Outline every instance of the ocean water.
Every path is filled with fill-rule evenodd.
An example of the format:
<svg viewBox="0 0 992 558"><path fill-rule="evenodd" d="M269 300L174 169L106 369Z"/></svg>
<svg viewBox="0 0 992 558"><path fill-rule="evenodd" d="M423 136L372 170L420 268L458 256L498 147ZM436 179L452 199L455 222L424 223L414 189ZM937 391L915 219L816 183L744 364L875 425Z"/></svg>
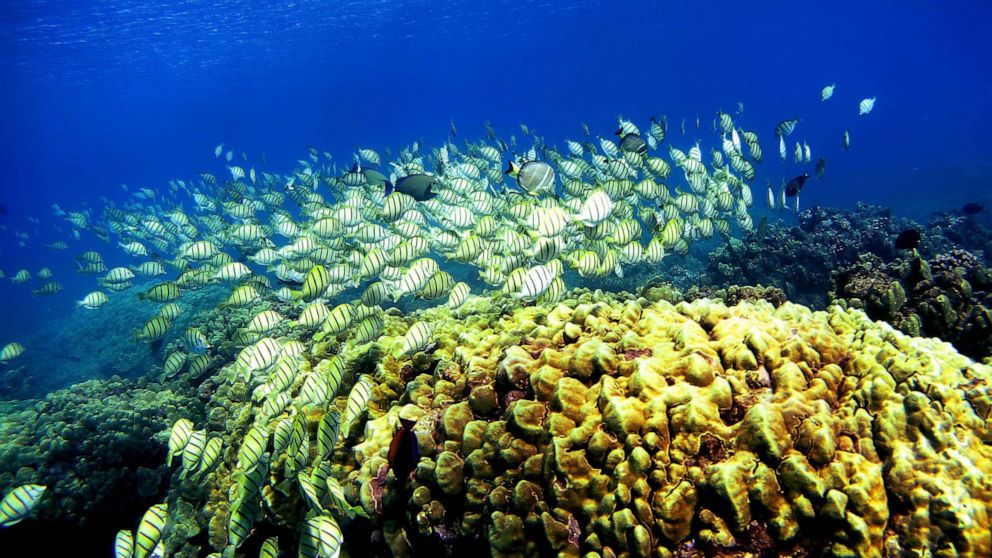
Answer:
<svg viewBox="0 0 992 558"><path fill-rule="evenodd" d="M614 138L619 115L646 130L652 116L667 118L668 136L657 154L669 161L668 145L687 151L698 142L705 162L722 144L713 124L718 110L731 114L737 127L757 132L764 155L753 184L752 219L791 228L799 222L794 212L766 210L766 183L774 188L825 159L823 179L810 179L801 195L802 209L820 206L852 210L860 203L884 207L894 216L926 225L933 211L957 212L970 201L988 208L971 219L986 227L992 222L992 103L992 43L986 29L992 7L988 2L761 2L347 1L78 2L10 0L0 7L0 318L0 346L17 341L27 348L22 358L0 365L0 397L13 401L33 399L89 379L157 377L165 353L130 339L158 307L134 297L158 280L138 282L99 310L78 309L75 302L99 287L95 277L77 273L74 257L88 250L100 251L108 268L141 263L120 250L116 234L107 244L54 211L90 211L95 220L107 206L124 207L141 187L155 190L161 218L179 202L191 214L195 203L168 193L169 180L198 181L204 172L226 181L229 163L288 177L313 147L333 157L322 160L342 175L359 147L376 149L386 161L416 141L424 150L486 140L485 122L506 142L513 135L524 153L535 136L566 154L565 139ZM718 236L692 245L692 260L671 256L658 266L640 265L624 276L583 280L569 269L570 283L633 292L657 274L685 286L705 274L708 254L727 241ZM182 301L187 313L166 342L227 296L218 291ZM787 161L779 160L775 124L794 117L802 120L788 140ZM484 291L476 267L438 259L456 278L473 282L473 294ZM32 296L40 268L48 267L64 290L52 296ZM809 143L812 161L795 164L792 153L795 141ZM870 114L858 115L860 100L877 98ZM235 155L231 163L213 154L218 143ZM22 285L10 280L22 268L33 277ZM834 96L821 102L821 88L836 82ZM403 313L431 304L403 301ZM0 527L0 549L13 536ZM119 528L133 527L138 518L130 514ZM362 292L354 289L342 294L337 303ZM850 148L841 145L845 130L850 133ZM45 248L61 240L68 250ZM747 236L734 224L734 238Z"/></svg>

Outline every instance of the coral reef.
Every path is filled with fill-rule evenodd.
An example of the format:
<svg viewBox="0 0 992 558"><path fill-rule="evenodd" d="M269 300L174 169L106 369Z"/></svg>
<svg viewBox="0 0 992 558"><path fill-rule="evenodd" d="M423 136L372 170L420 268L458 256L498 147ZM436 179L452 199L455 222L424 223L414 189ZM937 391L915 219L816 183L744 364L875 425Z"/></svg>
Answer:
<svg viewBox="0 0 992 558"><path fill-rule="evenodd" d="M682 556L757 553L863 556L933 554L983 556L990 554L992 372L937 340L910 338L856 310L835 306L821 313L791 303L743 302L730 306L704 298L679 304L579 290L557 305L519 308L510 300L473 298L455 312L439 307L406 317L387 311L378 342L361 346L342 338L311 341L284 412L252 399L252 386L235 367L220 368L213 379L207 418L196 426L225 441L217 466L202 479L174 479L167 502L172 521L165 547L176 556L192 556L240 544L249 556L265 537L278 536L283 549L295 547L308 512L335 510L350 554L410 556L432 553L460 555L479 550L498 556ZM321 447L325 417L358 409L351 386L364 376L374 379L364 421L359 417L333 452ZM420 458L410 479L395 478L386 456L399 418L414 420ZM300 405L305 379L336 354L346 364L342 388L324 405ZM267 453L258 510L249 514L237 494L257 468L243 468L247 448ZM433 324L433 340L423 352L399 357L407 329L417 320ZM253 425L267 428L255 449L244 440Z"/></svg>
<svg viewBox="0 0 992 558"><path fill-rule="evenodd" d="M32 516L38 521L57 521L64 526L85 526L130 512L136 513L162 494L170 471L164 466L166 430L177 417L201 414L203 409L187 396L161 385L113 377L106 380L91 380L50 394L43 400L1 403L0 412L0 493L16 485L32 482L48 486L47 494Z"/></svg>
<svg viewBox="0 0 992 558"><path fill-rule="evenodd" d="M925 257L953 250L965 250L975 255L987 266L992 265L992 230L982 222L987 222L987 215L964 215L959 212L938 212L932 214L926 228L923 231L923 238L921 242L921 250Z"/></svg>
<svg viewBox="0 0 992 558"><path fill-rule="evenodd" d="M833 297L844 300L850 307L861 308L872 318L886 321L910 335L938 337L953 344L960 352L979 360L992 357L992 280L987 269L975 255L961 250L939 254L928 260L898 259L888 264L871 255L862 256L857 263L834 272Z"/></svg>
<svg viewBox="0 0 992 558"><path fill-rule="evenodd" d="M770 223L765 232L755 231L742 240L733 239L710 254L710 261L703 285L728 286L732 284L761 284L781 288L791 301L819 308L827 306L831 271L854 262L861 254L872 253L887 261L896 255L892 242L901 230L916 225L911 221L893 218L889 209L859 203L853 211L816 207L800 211L798 226L787 226L780 223Z"/></svg>

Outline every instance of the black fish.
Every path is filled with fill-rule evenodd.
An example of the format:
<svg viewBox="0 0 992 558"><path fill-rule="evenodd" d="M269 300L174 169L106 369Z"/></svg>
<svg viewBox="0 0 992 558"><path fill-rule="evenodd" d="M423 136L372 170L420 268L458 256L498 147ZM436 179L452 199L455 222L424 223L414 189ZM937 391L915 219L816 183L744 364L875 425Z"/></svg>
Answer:
<svg viewBox="0 0 992 558"><path fill-rule="evenodd" d="M826 162L824 158L819 158L815 166L815 175L817 180L821 179L825 171L826 166Z"/></svg>
<svg viewBox="0 0 992 558"><path fill-rule="evenodd" d="M393 436L388 452L387 459L397 481L404 483L414 470L419 460L419 442L413 430L416 421L400 418L400 424Z"/></svg>
<svg viewBox="0 0 992 558"><path fill-rule="evenodd" d="M6 215L8 211L5 205L0 204L0 215Z"/></svg>
<svg viewBox="0 0 992 558"><path fill-rule="evenodd" d="M962 212L967 215L974 215L978 214L982 212L984 208L981 204L974 202L970 202L965 204L962 208Z"/></svg>
<svg viewBox="0 0 992 558"><path fill-rule="evenodd" d="M388 195L395 190L411 196L418 201L425 201L433 198L436 194L431 191L432 186L438 181L436 177L423 174L414 174L398 179L395 186L387 182L385 184L385 194Z"/></svg>
<svg viewBox="0 0 992 558"><path fill-rule="evenodd" d="M911 250L915 249L919 246L921 239L921 234L919 230L910 228L903 231L899 234L895 241L895 248L899 250Z"/></svg>
<svg viewBox="0 0 992 558"><path fill-rule="evenodd" d="M642 155L647 153L647 143L637 134L631 133L623 136L620 142L620 149L623 151L637 153ZM617 135L620 135L620 130L618 130Z"/></svg>
<svg viewBox="0 0 992 558"><path fill-rule="evenodd" d="M791 179L787 184L785 190L786 196L790 197L794 197L798 195L802 189L806 181L810 176L808 172L804 172L804 173Z"/></svg>

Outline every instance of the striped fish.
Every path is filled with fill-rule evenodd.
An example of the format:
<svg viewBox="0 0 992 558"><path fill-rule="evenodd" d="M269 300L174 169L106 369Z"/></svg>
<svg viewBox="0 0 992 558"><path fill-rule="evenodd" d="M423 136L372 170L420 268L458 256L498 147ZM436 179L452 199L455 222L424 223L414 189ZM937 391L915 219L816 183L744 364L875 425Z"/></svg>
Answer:
<svg viewBox="0 0 992 558"><path fill-rule="evenodd" d="M776 127L776 133L781 139L791 134L794 130L796 126L800 121L800 119L791 119L785 120L779 123Z"/></svg>
<svg viewBox="0 0 992 558"><path fill-rule="evenodd" d="M301 529L299 556L303 558L337 558L340 554L340 548L343 538L340 528L332 516L324 514L313 517L305 521Z"/></svg>
<svg viewBox="0 0 992 558"><path fill-rule="evenodd" d="M345 438L349 436L351 425L366 411L374 386L374 382L371 376L363 373L353 387L349 395L344 416L342 420L343 425L342 431Z"/></svg>
<svg viewBox="0 0 992 558"><path fill-rule="evenodd" d="M863 99L859 104L859 115L866 115L872 111L876 101L876 97Z"/></svg>
<svg viewBox="0 0 992 558"><path fill-rule="evenodd" d="M438 298L448 293L455 283L454 278L447 272L443 270L438 270L428 280L424 287L417 291L415 296L422 299L431 300Z"/></svg>
<svg viewBox="0 0 992 558"><path fill-rule="evenodd" d="M183 342L185 347L190 353L198 355L206 354L206 353L210 346L206 337L202 331L196 328L187 328L183 336Z"/></svg>
<svg viewBox="0 0 992 558"><path fill-rule="evenodd" d="M131 558L134 550L134 538L131 531L125 529L118 532L115 539L114 554L115 558Z"/></svg>
<svg viewBox="0 0 992 558"><path fill-rule="evenodd" d="M269 537L264 540L259 551L259 558L277 558L279 555L278 537Z"/></svg>
<svg viewBox="0 0 992 558"><path fill-rule="evenodd" d="M230 283L237 282L252 274L252 272L243 262L233 262L222 266L214 275L212 279Z"/></svg>
<svg viewBox="0 0 992 558"><path fill-rule="evenodd" d="M243 285L236 288L229 297L222 305L226 307L233 307L237 308L244 307L259 299L261 295L259 293L252 285Z"/></svg>
<svg viewBox="0 0 992 558"><path fill-rule="evenodd" d="M195 355L189 364L188 373L191 378L197 378L209 369L212 362L210 355Z"/></svg>
<svg viewBox="0 0 992 558"><path fill-rule="evenodd" d="M291 398L288 393L280 393L273 397L266 399L262 407L260 414L262 418L274 417L282 413L291 402Z"/></svg>
<svg viewBox="0 0 992 558"><path fill-rule="evenodd" d="M316 371L307 374L301 387L297 402L301 407L312 406L323 406L329 401L329 387L326 375Z"/></svg>
<svg viewBox="0 0 992 558"><path fill-rule="evenodd" d="M299 360L284 353L279 359L263 385L258 388L255 393L255 399L256 401L273 393L277 394L282 392L292 386L296 379L296 375L299 368Z"/></svg>
<svg viewBox="0 0 992 558"><path fill-rule="evenodd" d="M206 473L215 466L221 454L223 447L223 443L220 437L211 437L207 442L204 448L201 458L198 463L196 474L198 475Z"/></svg>
<svg viewBox="0 0 992 558"><path fill-rule="evenodd" d="M207 439L205 430L198 430L192 432L188 441L183 450L182 457L182 470L180 474L180 478L184 478L193 471L203 454Z"/></svg>
<svg viewBox="0 0 992 558"><path fill-rule="evenodd" d="M163 373L165 378L169 379L181 372L186 363L187 355L184 353L176 351L168 355L163 365Z"/></svg>
<svg viewBox="0 0 992 558"><path fill-rule="evenodd" d="M181 257L191 260L200 262L208 260L215 256L219 251L216 245L206 239L189 244L181 253Z"/></svg>
<svg viewBox="0 0 992 558"><path fill-rule="evenodd" d="M267 446L269 434L267 430L258 426L253 426L248 431L243 439L238 455L238 469L247 470L256 466L259 462Z"/></svg>
<svg viewBox="0 0 992 558"><path fill-rule="evenodd" d="M77 301L76 306L88 309L97 309L110 301L106 294L101 291L95 291L88 294L80 301Z"/></svg>
<svg viewBox="0 0 992 558"><path fill-rule="evenodd" d="M586 199L577 218L581 223L588 227L594 227L608 218L613 210L614 204L611 198L602 190L596 190Z"/></svg>
<svg viewBox="0 0 992 558"><path fill-rule="evenodd" d="M289 444L293 427L293 419L289 417L285 417L276 423L273 433L273 460L277 455L281 455L285 451Z"/></svg>
<svg viewBox="0 0 992 558"><path fill-rule="evenodd" d="M171 466L172 458L184 449L190 440L193 430L193 424L190 420L183 418L179 418L174 424L171 430L168 445L169 450L166 462L167 466Z"/></svg>
<svg viewBox="0 0 992 558"><path fill-rule="evenodd" d="M171 321L177 318L181 315L182 311L179 305L173 302L171 302L163 305L159 310L158 315L163 317Z"/></svg>
<svg viewBox="0 0 992 558"><path fill-rule="evenodd" d="M425 348L430 341L433 334L433 327L430 323L423 321L418 321L411 326L405 334L400 356L405 356L413 354Z"/></svg>
<svg viewBox="0 0 992 558"><path fill-rule="evenodd" d="M324 326L323 331L328 334L333 335L337 335L343 332L351 325L354 313L354 307L349 303L342 303L331 310L324 322Z"/></svg>
<svg viewBox="0 0 992 558"><path fill-rule="evenodd" d="M447 304L450 309L455 309L463 305L467 299L470 291L470 288L468 284L464 282L458 282L453 286L449 296Z"/></svg>
<svg viewBox="0 0 992 558"><path fill-rule="evenodd" d="M250 534L252 525L254 521L254 515L252 512L252 503L245 500L238 500L232 505L228 523L228 536L229 544L235 548L239 547Z"/></svg>
<svg viewBox="0 0 992 558"><path fill-rule="evenodd" d="M273 310L264 310L255 315L249 322L246 328L249 332L263 335L268 333L280 324L284 319L279 313Z"/></svg>
<svg viewBox="0 0 992 558"><path fill-rule="evenodd" d="M28 484L16 487L5 495L0 502L0 527L8 527L16 524L23 520L34 508L39 502L47 487L42 485Z"/></svg>
<svg viewBox="0 0 992 558"><path fill-rule="evenodd" d="M15 359L21 356L25 351L25 347L21 344L17 342L13 342L4 346L0 351L0 362L7 362Z"/></svg>
<svg viewBox="0 0 992 558"><path fill-rule="evenodd" d="M135 341L144 340L151 341L155 341L163 338L172 326L172 322L161 316L155 316L147 322L141 330L134 329L133 336Z"/></svg>
<svg viewBox="0 0 992 558"><path fill-rule="evenodd" d="M545 265L537 265L528 270L523 279L523 283L518 294L523 300L531 300L535 299L541 295L547 290L555 276L550 271Z"/></svg>
<svg viewBox="0 0 992 558"><path fill-rule="evenodd" d="M301 298L306 302L310 302L322 296L325 292L330 282L328 269L322 265L314 265L307 273L302 287L300 291L294 291L294 297Z"/></svg>
<svg viewBox="0 0 992 558"><path fill-rule="evenodd" d="M341 416L337 408L331 407L324 415L318 425L317 434L317 440L318 456L322 459L327 459L333 451L338 439L341 428Z"/></svg>
<svg viewBox="0 0 992 558"><path fill-rule="evenodd" d="M269 470L269 465L268 454L263 454L257 464L253 467L243 472L238 479L237 484L237 500L254 500L261 490L267 479Z"/></svg>
<svg viewBox="0 0 992 558"><path fill-rule="evenodd" d="M168 507L167 503L160 503L152 506L146 511L139 525L135 538L135 549L134 558L150 558L160 542L162 538L162 533L167 521L168 513Z"/></svg>
<svg viewBox="0 0 992 558"><path fill-rule="evenodd" d="M246 377L250 377L253 373L266 370L275 363L281 352L281 347L278 341L270 337L265 337L250 347L250 351L246 365L244 366L243 373Z"/></svg>
<svg viewBox="0 0 992 558"><path fill-rule="evenodd" d="M329 315L330 311L322 301L318 300L309 304L301 313L299 317L293 324L308 329L314 329L322 325Z"/></svg>
<svg viewBox="0 0 992 558"><path fill-rule="evenodd" d="M310 476L303 472L297 473L297 479L300 491L310 508L321 513L323 508L320 502L320 496L317 489Z"/></svg>
<svg viewBox="0 0 992 558"><path fill-rule="evenodd" d="M370 316L360 321L355 328L355 334L353 338L354 343L360 345L372 342L376 340L383 326L382 320L377 316Z"/></svg>

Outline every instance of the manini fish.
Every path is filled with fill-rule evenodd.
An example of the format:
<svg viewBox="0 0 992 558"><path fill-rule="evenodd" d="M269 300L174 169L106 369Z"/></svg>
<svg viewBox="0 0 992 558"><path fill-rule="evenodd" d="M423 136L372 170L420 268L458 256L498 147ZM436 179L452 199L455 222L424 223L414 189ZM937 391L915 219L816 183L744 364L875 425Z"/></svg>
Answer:
<svg viewBox="0 0 992 558"><path fill-rule="evenodd" d="M521 125L522 138L500 137L490 125L484 138L428 147L420 140L385 156L366 146L355 152L355 165L339 169L327 154L311 147L288 174L269 173L227 149L222 171L169 182L166 188L136 190L125 204L104 206L100 212L56 210L75 236L86 231L119 250L131 265L108 269L101 254L92 250L74 258L80 274L99 276L110 297L138 298L145 313L134 337L161 344L196 291L212 286L226 294L219 311L249 310L224 349L238 352L232 363L207 340L221 334L205 323L187 328L165 358L163 375L199 378L219 364L245 382L258 409L237 454L227 527L230 546L236 548L249 536L271 467L279 466L280 490L300 490L311 506L329 502L348 507L336 479L311 460L308 437L315 435L319 456L328 457L343 441L363 435L358 428L379 387L371 375L359 373L339 355L328 355L311 368L306 343L326 340L391 343L390 358L408 359L435 344L432 324L415 320L400 337L383 332L385 306L413 297L463 312L474 292L505 293L514 304L552 304L565 295L568 271L583 277L622 276L626 267L657 264L672 254L687 255L693 243L753 230L751 185L761 173L762 153L757 131L743 128L729 113L719 112L713 136L680 147L670 143L665 116L650 119L643 133L634 121L619 117L614 140L584 130L583 138L565 139L563 152L532 129ZM228 442L181 418L168 436L168 464L179 467L179 483L204 483L226 453ZM169 507L163 503L150 507L134 532L121 531L116 548L143 558L160 552ZM334 555L342 543L340 527L327 509L316 509L298 526L304 553ZM401 477L412 465L398 458L413 454L412 426L402 424L390 462ZM801 120L782 120L775 129L781 147ZM13 342L0 351L2 362L19 357L24 348ZM313 434L308 426L307 413L324 410ZM106 304L96 293L82 302L88 308ZM455 273L454 263L470 268L478 279ZM27 269L15 275L15 284L33 280ZM226 152L223 143L213 151L218 159Z"/></svg>

